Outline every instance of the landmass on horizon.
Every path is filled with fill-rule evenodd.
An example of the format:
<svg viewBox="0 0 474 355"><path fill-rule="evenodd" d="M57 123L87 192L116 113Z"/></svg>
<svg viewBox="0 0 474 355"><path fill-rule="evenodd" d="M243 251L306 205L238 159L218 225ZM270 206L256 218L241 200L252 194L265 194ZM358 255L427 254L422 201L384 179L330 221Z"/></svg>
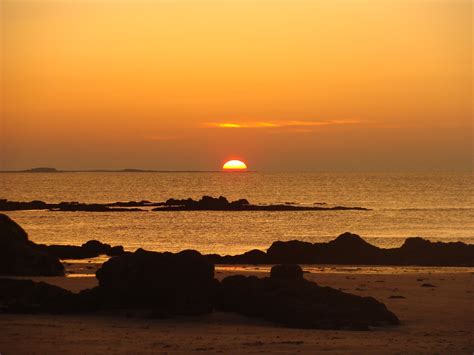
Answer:
<svg viewBox="0 0 474 355"><path fill-rule="evenodd" d="M34 168L20 170L0 170L0 173L60 173L101 172L109 172L118 173L122 172L129 173L137 172L170 173L196 173L221 172L226 173L230 172L222 169L210 170L171 170L149 169L126 168L122 169L59 169L52 167L38 167ZM253 170L241 169L239 170L232 170L231 172L241 173L250 172L250 173L257 171Z"/></svg>

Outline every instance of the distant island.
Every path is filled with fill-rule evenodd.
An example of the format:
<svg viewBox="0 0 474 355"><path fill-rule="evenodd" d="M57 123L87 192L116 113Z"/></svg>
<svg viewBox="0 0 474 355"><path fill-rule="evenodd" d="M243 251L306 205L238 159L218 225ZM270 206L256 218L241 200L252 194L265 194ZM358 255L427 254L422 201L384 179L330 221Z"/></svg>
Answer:
<svg viewBox="0 0 474 355"><path fill-rule="evenodd" d="M0 173L79 173L83 172L102 173L217 173L215 172L224 173L229 173L228 171L216 170L164 170L142 169L131 168L117 169L90 169L68 170L59 169L52 167L36 167L32 168L23 170L0 170ZM238 173L251 173L256 171L248 170L243 171L238 171Z"/></svg>
<svg viewBox="0 0 474 355"><path fill-rule="evenodd" d="M20 172L39 173L54 173L61 172L55 168L49 167L36 167L38 168L33 168L21 171Z"/></svg>

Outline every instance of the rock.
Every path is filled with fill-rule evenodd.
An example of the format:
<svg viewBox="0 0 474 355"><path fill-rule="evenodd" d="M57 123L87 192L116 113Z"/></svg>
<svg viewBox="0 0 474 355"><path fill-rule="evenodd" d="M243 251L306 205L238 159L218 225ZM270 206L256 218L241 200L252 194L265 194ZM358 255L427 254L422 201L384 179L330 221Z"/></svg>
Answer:
<svg viewBox="0 0 474 355"><path fill-rule="evenodd" d="M272 263L296 263L307 264L315 263L316 258L317 254L317 249L312 243L295 240L283 242L284 241L277 241L273 243L267 251L267 255Z"/></svg>
<svg viewBox="0 0 474 355"><path fill-rule="evenodd" d="M317 259L319 263L352 264L379 264L384 262L384 251L381 249L368 243L359 236L352 233L346 232L337 237L335 240L326 243L314 244L317 250Z"/></svg>
<svg viewBox="0 0 474 355"><path fill-rule="evenodd" d="M106 251L106 255L111 256L118 256L124 254L124 250L123 246L113 246L115 247L111 247L110 250L109 249L107 253Z"/></svg>
<svg viewBox="0 0 474 355"><path fill-rule="evenodd" d="M147 211L138 207L156 207L152 211L185 211L189 210L194 211L206 210L223 211L300 211L351 210L369 210L361 207L350 207L340 206L328 207L300 206L285 204L255 205L250 204L248 200L242 199L230 202L223 196L216 198L209 196L203 196L200 200L186 199L177 199L171 198L164 202L151 202L147 200L137 201L105 203L86 203L74 202L46 203L42 201L21 202L11 201L4 199L0 199L0 210L6 211L25 210L48 209L54 211L70 211L93 212L124 212Z"/></svg>
<svg viewBox="0 0 474 355"><path fill-rule="evenodd" d="M106 254L110 252L112 248L109 244L106 244L96 240L90 240L80 246L86 250L91 250L89 251L96 253L94 254L101 255Z"/></svg>
<svg viewBox="0 0 474 355"><path fill-rule="evenodd" d="M399 319L381 303L370 297L361 297L327 287L321 287L300 277L295 278L297 269L294 265L290 266L277 266L272 269L272 277L260 279L256 277L236 275L227 277L222 280L216 300L216 308L222 311L235 312L243 315L260 318L290 327L322 329L355 329L360 330L367 329L371 326L384 325L399 325ZM294 270L288 273L294 277L281 277L284 275L288 276L287 271L282 270Z"/></svg>
<svg viewBox="0 0 474 355"><path fill-rule="evenodd" d="M335 264L392 265L452 266L474 266L474 245L470 245L460 242L451 243L433 242L419 238L408 238L400 248L385 249L377 247L368 243L359 236L351 233L344 233L328 243L310 243L296 240L274 242L267 251L268 261L272 263ZM238 261L238 256L233 257Z"/></svg>
<svg viewBox="0 0 474 355"><path fill-rule="evenodd" d="M217 281L214 278L214 265L205 257L196 251L188 250L175 254L166 252L166 253L149 252L139 248L135 253L127 253L109 260L96 272L99 283L99 290L104 301L103 306L119 308L127 307L146 308L152 308L164 314L198 314L207 313L212 310L212 300Z"/></svg>
<svg viewBox="0 0 474 355"><path fill-rule="evenodd" d="M106 204L98 204L96 203L90 204L75 202L62 202L54 206L50 209L57 211L70 211L74 212L78 211L85 212L129 212L144 211L143 209L137 208L124 208L120 207L114 208L110 207Z"/></svg>
<svg viewBox="0 0 474 355"><path fill-rule="evenodd" d="M4 199L0 199L0 211L4 211L25 210L38 210L47 209L51 208L51 205L46 203L42 201L37 201L37 200L29 202L21 202L11 201Z"/></svg>
<svg viewBox="0 0 474 355"><path fill-rule="evenodd" d="M263 251L255 249L242 254L233 256L229 255L221 256L217 254L209 254L205 255L209 261L215 264L246 264L253 265L264 264L268 264L269 260L267 254Z"/></svg>
<svg viewBox="0 0 474 355"><path fill-rule="evenodd" d="M3 312L16 313L56 312L71 310L73 306L73 297L72 293L64 289L41 282L37 283L30 280L22 280L16 279L0 278L0 308Z"/></svg>
<svg viewBox="0 0 474 355"><path fill-rule="evenodd" d="M398 264L407 265L445 266L474 266L474 245L470 245L460 242L452 242L448 243L438 242L433 242L417 237L413 238L407 238L402 246L396 250L395 256Z"/></svg>
<svg viewBox="0 0 474 355"><path fill-rule="evenodd" d="M276 279L302 279L303 277L303 271L301 267L299 265L295 264L283 264L281 265L275 265L271 270L270 277Z"/></svg>
<svg viewBox="0 0 474 355"><path fill-rule="evenodd" d="M80 246L66 245L41 245L41 248L46 252L60 259L81 259L92 258L98 256L93 250L88 250Z"/></svg>
<svg viewBox="0 0 474 355"><path fill-rule="evenodd" d="M33 276L59 276L64 275L64 267L56 257L44 251L41 247L29 240L26 232L16 223L5 214L0 214L0 275Z"/></svg>
<svg viewBox="0 0 474 355"><path fill-rule="evenodd" d="M118 246L112 247L108 244L102 243L96 240L91 240L79 246L67 245L39 245L42 250L55 256L60 259L82 259L93 258L102 255L115 256L123 254L124 250L122 246Z"/></svg>
<svg viewBox="0 0 474 355"><path fill-rule="evenodd" d="M25 170L24 171L24 172L37 173L56 173L61 172L55 168L51 167L36 167L38 168L33 168Z"/></svg>
<svg viewBox="0 0 474 355"><path fill-rule="evenodd" d="M229 203L228 199L222 196L216 198L209 196L204 196L199 200L193 200L192 198L184 199L177 199L171 198L162 204L154 204L158 207L152 210L155 211L185 211L189 210L194 211L206 210L225 211L295 211L302 210L306 211L337 210L368 210L360 207L343 207L345 206L327 207L299 206L284 204L256 205L251 205L247 199L240 199Z"/></svg>

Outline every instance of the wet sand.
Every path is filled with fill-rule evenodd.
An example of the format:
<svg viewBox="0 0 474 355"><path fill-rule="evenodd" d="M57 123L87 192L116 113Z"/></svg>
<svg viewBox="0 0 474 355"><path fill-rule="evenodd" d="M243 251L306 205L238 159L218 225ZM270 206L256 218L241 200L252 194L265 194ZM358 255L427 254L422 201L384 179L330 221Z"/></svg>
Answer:
<svg viewBox="0 0 474 355"><path fill-rule="evenodd" d="M313 270L304 277L321 285L342 289L355 294L374 297L386 304L401 320L401 327L377 328L370 331L337 331L290 329L237 315L219 312L199 317L181 317L170 319L153 319L125 310L120 315L104 313L89 315L22 315L0 314L0 351L2 355L25 353L134 353L199 352L248 353L269 352L292 353L298 352L323 353L379 354L390 353L471 354L474 350L474 272L465 270L453 272L450 268L423 270L397 269L399 273L381 269L377 274L360 268L339 269ZM45 281L74 291L95 286L98 281L92 275L83 277L38 277L33 279L37 281ZM250 268L218 267L215 276L220 279L234 273L268 276L267 268ZM435 287L421 286L427 283Z"/></svg>

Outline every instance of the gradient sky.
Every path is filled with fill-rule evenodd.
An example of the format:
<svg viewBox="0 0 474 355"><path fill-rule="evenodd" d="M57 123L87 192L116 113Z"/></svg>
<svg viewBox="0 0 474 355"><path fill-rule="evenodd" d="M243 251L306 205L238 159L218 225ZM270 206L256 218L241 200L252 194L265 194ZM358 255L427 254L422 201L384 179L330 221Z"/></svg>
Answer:
<svg viewBox="0 0 474 355"><path fill-rule="evenodd" d="M47 1L2 0L1 7L1 83L0 170L23 169L38 166L51 166L63 169L132 168L175 170L217 170L226 159L242 158L252 170L466 170L472 168L472 24L473 10L471 0L351 0L269 0Z"/></svg>

